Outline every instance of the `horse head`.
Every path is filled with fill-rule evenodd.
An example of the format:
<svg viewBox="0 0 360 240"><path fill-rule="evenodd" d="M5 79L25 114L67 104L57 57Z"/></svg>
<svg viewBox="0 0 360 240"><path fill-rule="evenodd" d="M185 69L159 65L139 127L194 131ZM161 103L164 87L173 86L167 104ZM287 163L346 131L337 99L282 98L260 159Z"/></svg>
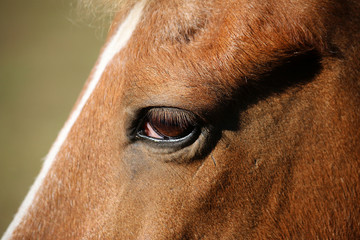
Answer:
<svg viewBox="0 0 360 240"><path fill-rule="evenodd" d="M8 239L293 239L355 239L360 237L360 181L359 177L360 151L360 3L354 0L298 0L184 1L143 0L122 4L112 24L106 44L70 116L51 149L39 175L3 238Z"/></svg>

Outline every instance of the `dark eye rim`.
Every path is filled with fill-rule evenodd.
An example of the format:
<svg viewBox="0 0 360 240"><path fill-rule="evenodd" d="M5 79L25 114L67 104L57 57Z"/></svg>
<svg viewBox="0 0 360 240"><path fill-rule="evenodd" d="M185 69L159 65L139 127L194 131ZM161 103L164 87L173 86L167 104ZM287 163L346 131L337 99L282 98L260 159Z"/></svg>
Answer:
<svg viewBox="0 0 360 240"><path fill-rule="evenodd" d="M179 108L173 107L167 107L150 107L142 110L138 119L134 133L134 140L139 140L151 145L154 147L169 148L183 148L190 145L196 141L201 133L201 124L198 117L193 113L187 110ZM184 136L171 138L161 139L150 137L145 135L142 127L146 119L146 113L153 109L157 109L155 108L162 109L169 109L182 112L188 114L190 114L197 119L197 123L192 126L192 130Z"/></svg>

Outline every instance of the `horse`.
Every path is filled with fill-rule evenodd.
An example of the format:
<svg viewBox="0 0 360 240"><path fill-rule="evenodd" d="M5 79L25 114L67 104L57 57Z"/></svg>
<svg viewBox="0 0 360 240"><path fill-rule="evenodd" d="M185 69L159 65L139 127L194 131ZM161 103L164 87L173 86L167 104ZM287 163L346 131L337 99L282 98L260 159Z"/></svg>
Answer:
<svg viewBox="0 0 360 240"><path fill-rule="evenodd" d="M106 43L68 119L52 147L35 182L2 239L360 239L360 2L355 0L207 0L143 0L122 2L114 0L117 13L111 25Z"/></svg>

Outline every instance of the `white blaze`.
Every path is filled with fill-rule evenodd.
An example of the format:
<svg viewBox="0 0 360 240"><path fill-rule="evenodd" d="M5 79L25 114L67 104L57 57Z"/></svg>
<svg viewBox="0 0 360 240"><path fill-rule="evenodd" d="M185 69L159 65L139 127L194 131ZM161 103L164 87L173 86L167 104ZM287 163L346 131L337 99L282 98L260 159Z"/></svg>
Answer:
<svg viewBox="0 0 360 240"><path fill-rule="evenodd" d="M100 57L98 65L96 67L95 72L83 96L68 120L63 127L47 156L40 172L22 204L19 209L13 220L4 234L1 240L9 239L18 225L26 214L33 201L35 196L52 166L60 149L67 137L72 127L81 113L83 108L100 80L104 71L109 63L113 58L127 43L135 29L140 19L145 4L145 0L142 0L136 4L122 24L119 27L115 35L111 39L104 50Z"/></svg>

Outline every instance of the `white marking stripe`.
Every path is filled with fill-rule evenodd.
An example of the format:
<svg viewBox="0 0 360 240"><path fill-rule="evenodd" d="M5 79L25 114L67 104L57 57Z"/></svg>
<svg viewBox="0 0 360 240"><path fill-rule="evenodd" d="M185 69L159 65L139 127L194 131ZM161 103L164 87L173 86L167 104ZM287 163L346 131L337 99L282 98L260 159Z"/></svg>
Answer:
<svg viewBox="0 0 360 240"><path fill-rule="evenodd" d="M104 71L109 63L113 58L127 43L135 29L141 17L143 8L145 4L145 0L142 0L136 4L122 24L119 27L116 33L106 47L101 56L93 77L88 86L81 100L60 132L49 153L47 156L42 168L39 174L14 218L7 230L3 235L2 240L9 239L18 225L26 214L34 198L57 156L60 149L67 137L72 127L81 113L83 108L97 85Z"/></svg>

